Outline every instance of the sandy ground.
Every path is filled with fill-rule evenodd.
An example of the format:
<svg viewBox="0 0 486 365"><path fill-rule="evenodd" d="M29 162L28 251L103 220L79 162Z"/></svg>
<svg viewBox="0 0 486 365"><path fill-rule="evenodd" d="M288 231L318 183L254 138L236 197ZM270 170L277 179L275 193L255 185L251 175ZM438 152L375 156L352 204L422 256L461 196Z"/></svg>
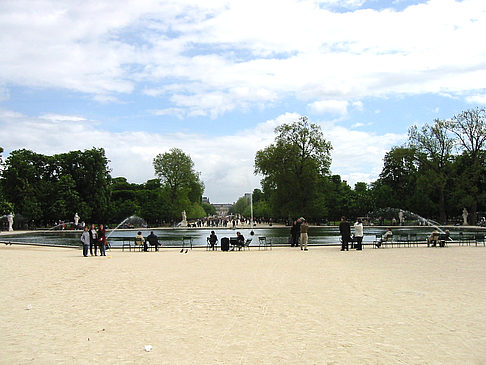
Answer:
<svg viewBox="0 0 486 365"><path fill-rule="evenodd" d="M0 246L0 364L98 363L112 364L309 364L486 364L486 247L474 247L366 249L361 252L341 252L336 248L312 248L306 252L285 247L266 251L218 252L194 250L184 255L173 249L147 253L112 251L105 257L83 258L79 250L74 249ZM152 345L152 351L146 352L143 345Z"/></svg>

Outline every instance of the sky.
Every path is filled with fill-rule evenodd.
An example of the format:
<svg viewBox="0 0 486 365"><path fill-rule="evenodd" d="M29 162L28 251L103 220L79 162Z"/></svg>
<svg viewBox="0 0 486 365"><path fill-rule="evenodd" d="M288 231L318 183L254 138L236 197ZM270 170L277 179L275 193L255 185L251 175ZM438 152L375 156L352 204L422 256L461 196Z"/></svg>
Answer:
<svg viewBox="0 0 486 365"><path fill-rule="evenodd" d="M486 1L479 0L163 0L106 1L0 0L0 146L4 148L3 159L13 150L24 148L47 155L101 147L105 149L113 177L125 176L129 182L142 183L155 177L152 161L156 155L178 147L190 156L205 185L204 195L213 203L230 203L259 186L262 176L254 175L254 154L274 142L276 126L295 121L304 115L320 126L325 137L333 146L331 172L339 175L352 186L357 182L373 182L382 171L384 154L394 146L405 144L409 127L449 118L462 111L486 105Z"/></svg>

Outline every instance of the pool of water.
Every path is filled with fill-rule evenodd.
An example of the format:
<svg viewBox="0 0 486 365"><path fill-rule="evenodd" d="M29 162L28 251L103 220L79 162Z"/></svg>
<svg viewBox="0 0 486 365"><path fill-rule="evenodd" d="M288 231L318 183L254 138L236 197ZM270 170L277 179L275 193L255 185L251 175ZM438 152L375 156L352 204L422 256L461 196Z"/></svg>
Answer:
<svg viewBox="0 0 486 365"><path fill-rule="evenodd" d="M12 235L4 234L0 237L0 241L6 241L52 245L65 245L80 246L80 231L47 231L37 232L33 231L25 234ZM246 239L253 238L251 245L258 246L258 237L264 236L272 240L273 245L284 245L289 243L290 227L272 227L270 228L255 228L253 237L249 228L229 229L214 229L219 239L223 237L236 237L236 232L240 231ZM176 247L182 245L182 237L192 237L194 247L206 247L206 238L210 235L211 228L179 229L153 229L163 246ZM309 245L335 245L340 243L339 228L335 227L309 227ZM110 236L108 240L112 247L120 247L124 241L133 241L139 230L115 230L106 234ZM393 227L394 236L416 234L420 238L425 238L433 231L433 227L405 227ZM455 240L460 237L460 232L465 235L470 235L480 232L485 233L484 228L458 227L447 227L451 233L451 238ZM363 243L372 242L376 236L385 233L385 227L365 226ZM145 238L150 233L151 229L140 229Z"/></svg>

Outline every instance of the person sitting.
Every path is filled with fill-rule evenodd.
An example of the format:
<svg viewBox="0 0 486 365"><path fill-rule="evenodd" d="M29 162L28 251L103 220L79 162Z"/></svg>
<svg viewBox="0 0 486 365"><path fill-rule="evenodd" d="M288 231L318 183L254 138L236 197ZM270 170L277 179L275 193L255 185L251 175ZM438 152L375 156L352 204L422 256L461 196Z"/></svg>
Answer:
<svg viewBox="0 0 486 365"><path fill-rule="evenodd" d="M431 244L432 247L436 247L437 244L439 239L440 232L436 229L435 229L427 239L427 246L428 248Z"/></svg>
<svg viewBox="0 0 486 365"><path fill-rule="evenodd" d="M239 232L237 232L237 244L240 251L243 246L244 248L245 241L244 236Z"/></svg>
<svg viewBox="0 0 486 365"><path fill-rule="evenodd" d="M215 231L211 231L211 233L208 239L209 242L212 250L215 250L215 245L218 239L216 233L215 235Z"/></svg>
<svg viewBox="0 0 486 365"><path fill-rule="evenodd" d="M151 245L155 247L155 251L158 251L159 241L158 243L158 238L151 230L151 232L147 237L147 242Z"/></svg>
<svg viewBox="0 0 486 365"><path fill-rule="evenodd" d="M144 251L147 251L148 249L147 245L146 245L144 237L143 237L141 232L139 231L136 236L135 239L135 245L139 246L144 245Z"/></svg>
<svg viewBox="0 0 486 365"><path fill-rule="evenodd" d="M391 241L393 237L393 233L391 229L392 228L387 228L387 231L383 234L378 243L375 244L377 248L381 247L382 243L385 242Z"/></svg>

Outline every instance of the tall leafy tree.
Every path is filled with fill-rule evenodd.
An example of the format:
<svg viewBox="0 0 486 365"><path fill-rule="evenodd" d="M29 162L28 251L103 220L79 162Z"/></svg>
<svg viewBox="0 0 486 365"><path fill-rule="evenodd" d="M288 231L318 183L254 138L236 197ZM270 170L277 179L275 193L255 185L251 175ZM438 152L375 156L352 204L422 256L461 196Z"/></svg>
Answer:
<svg viewBox="0 0 486 365"><path fill-rule="evenodd" d="M275 142L266 148L257 152L255 159L255 173L263 175L262 185L265 193L269 198L274 214L281 217L295 216L305 214L309 217L318 217L325 206L320 189L320 178L329 172L331 145L325 138L319 126L310 122L305 116L292 123L279 126L275 130L276 135Z"/></svg>
<svg viewBox="0 0 486 365"><path fill-rule="evenodd" d="M109 202L109 194L108 187L110 178L107 160L102 149L93 149L82 152L77 151L51 156L42 155L23 149L13 151L6 160L5 168L2 172L2 185L7 199L14 204L16 212L21 214L28 220L35 223L51 224L58 220L71 220L77 211L84 220L92 220L100 222L106 219L106 215Z"/></svg>
<svg viewBox="0 0 486 365"><path fill-rule="evenodd" d="M417 153L415 149L407 147L394 147L384 156L384 166L379 178L374 185L374 189L377 206L379 208L389 207L405 209L417 212L416 200L417 188L417 179L420 166L416 155Z"/></svg>
<svg viewBox="0 0 486 365"><path fill-rule="evenodd" d="M441 222L446 222L446 189L451 172L452 152L454 146L454 142L447 132L443 121L435 120L433 125L426 124L420 128L413 126L409 129L409 145L418 152L415 155L426 174L426 178L418 181L424 181L428 190L436 190L439 202L439 218Z"/></svg>
<svg viewBox="0 0 486 365"><path fill-rule="evenodd" d="M466 167L458 177L457 185L464 189L469 197L469 210L472 224L476 224L476 214L479 204L483 203L486 199L486 193L481 187L485 185L484 177L486 156L485 152L486 142L486 110L482 107L469 110L463 111L443 124L457 139L457 145L462 152Z"/></svg>
<svg viewBox="0 0 486 365"><path fill-rule="evenodd" d="M153 160L153 164L156 174L160 180L168 195L170 207L171 217L176 219L181 216L182 210L185 210L189 218L189 212L194 209L198 210L198 214L204 214L204 210L199 210L194 207L193 203L200 203L204 186L199 178L199 173L194 170L194 164L191 158L180 149L176 148L172 148L169 152L157 155Z"/></svg>

